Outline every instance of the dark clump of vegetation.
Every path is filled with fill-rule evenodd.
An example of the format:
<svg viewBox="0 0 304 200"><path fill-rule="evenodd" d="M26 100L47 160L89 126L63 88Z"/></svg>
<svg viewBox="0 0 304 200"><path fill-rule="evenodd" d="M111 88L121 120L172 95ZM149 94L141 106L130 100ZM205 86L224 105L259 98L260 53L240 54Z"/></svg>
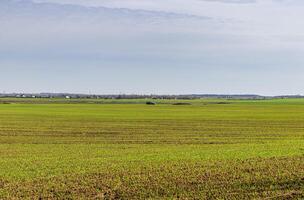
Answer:
<svg viewBox="0 0 304 200"><path fill-rule="evenodd" d="M171 105L193 105L191 103L181 102L179 103L174 103Z"/></svg>
<svg viewBox="0 0 304 200"><path fill-rule="evenodd" d="M231 104L231 102L209 102L206 104L215 104L220 105Z"/></svg>
<svg viewBox="0 0 304 200"><path fill-rule="evenodd" d="M145 105L156 105L156 102L149 101L145 103L147 104Z"/></svg>

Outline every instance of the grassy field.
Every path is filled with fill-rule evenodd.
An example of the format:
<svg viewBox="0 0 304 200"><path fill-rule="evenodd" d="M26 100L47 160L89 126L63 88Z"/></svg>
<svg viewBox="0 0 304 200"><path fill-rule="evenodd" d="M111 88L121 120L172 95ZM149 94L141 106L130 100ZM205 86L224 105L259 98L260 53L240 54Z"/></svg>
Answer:
<svg viewBox="0 0 304 200"><path fill-rule="evenodd" d="M176 101L178 100L158 100L156 106L144 105L145 100L93 100L33 99L0 99L0 199L171 199L304 199L304 99L256 100L219 100L213 99ZM188 102L192 105L171 105L177 102Z"/></svg>

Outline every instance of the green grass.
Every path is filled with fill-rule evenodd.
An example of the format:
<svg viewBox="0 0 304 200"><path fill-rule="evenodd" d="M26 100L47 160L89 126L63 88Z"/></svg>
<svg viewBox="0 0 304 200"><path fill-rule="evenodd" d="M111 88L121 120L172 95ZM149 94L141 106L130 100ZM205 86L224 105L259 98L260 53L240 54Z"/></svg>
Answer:
<svg viewBox="0 0 304 200"><path fill-rule="evenodd" d="M158 104L154 106L145 105L145 100L114 100L14 99L0 99L0 198L19 199L47 198L52 199L94 199L105 199L190 198L209 199L288 198L304 198L304 99L254 100L223 100L215 99L193 100L157 100ZM176 102L190 102L192 105L171 105Z"/></svg>

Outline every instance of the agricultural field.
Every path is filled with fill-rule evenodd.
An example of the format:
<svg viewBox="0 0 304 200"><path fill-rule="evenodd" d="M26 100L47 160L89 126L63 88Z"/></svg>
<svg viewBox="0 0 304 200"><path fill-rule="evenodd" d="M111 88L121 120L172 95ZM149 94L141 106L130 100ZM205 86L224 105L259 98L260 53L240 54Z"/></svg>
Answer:
<svg viewBox="0 0 304 200"><path fill-rule="evenodd" d="M145 105L146 100L117 100L7 99L2 98L0 102L0 199L179 199L304 199L304 99L248 100L223 100L215 99L193 100L156 100L157 105ZM189 105L172 105L178 103L189 103Z"/></svg>

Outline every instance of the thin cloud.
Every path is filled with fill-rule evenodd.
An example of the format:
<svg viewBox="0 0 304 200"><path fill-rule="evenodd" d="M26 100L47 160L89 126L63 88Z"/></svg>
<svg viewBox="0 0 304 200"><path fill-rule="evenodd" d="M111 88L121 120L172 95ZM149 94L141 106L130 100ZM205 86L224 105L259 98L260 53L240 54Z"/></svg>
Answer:
<svg viewBox="0 0 304 200"><path fill-rule="evenodd" d="M256 0L201 0L199 1L213 2L228 3L244 4L252 3L256 3L258 1Z"/></svg>

